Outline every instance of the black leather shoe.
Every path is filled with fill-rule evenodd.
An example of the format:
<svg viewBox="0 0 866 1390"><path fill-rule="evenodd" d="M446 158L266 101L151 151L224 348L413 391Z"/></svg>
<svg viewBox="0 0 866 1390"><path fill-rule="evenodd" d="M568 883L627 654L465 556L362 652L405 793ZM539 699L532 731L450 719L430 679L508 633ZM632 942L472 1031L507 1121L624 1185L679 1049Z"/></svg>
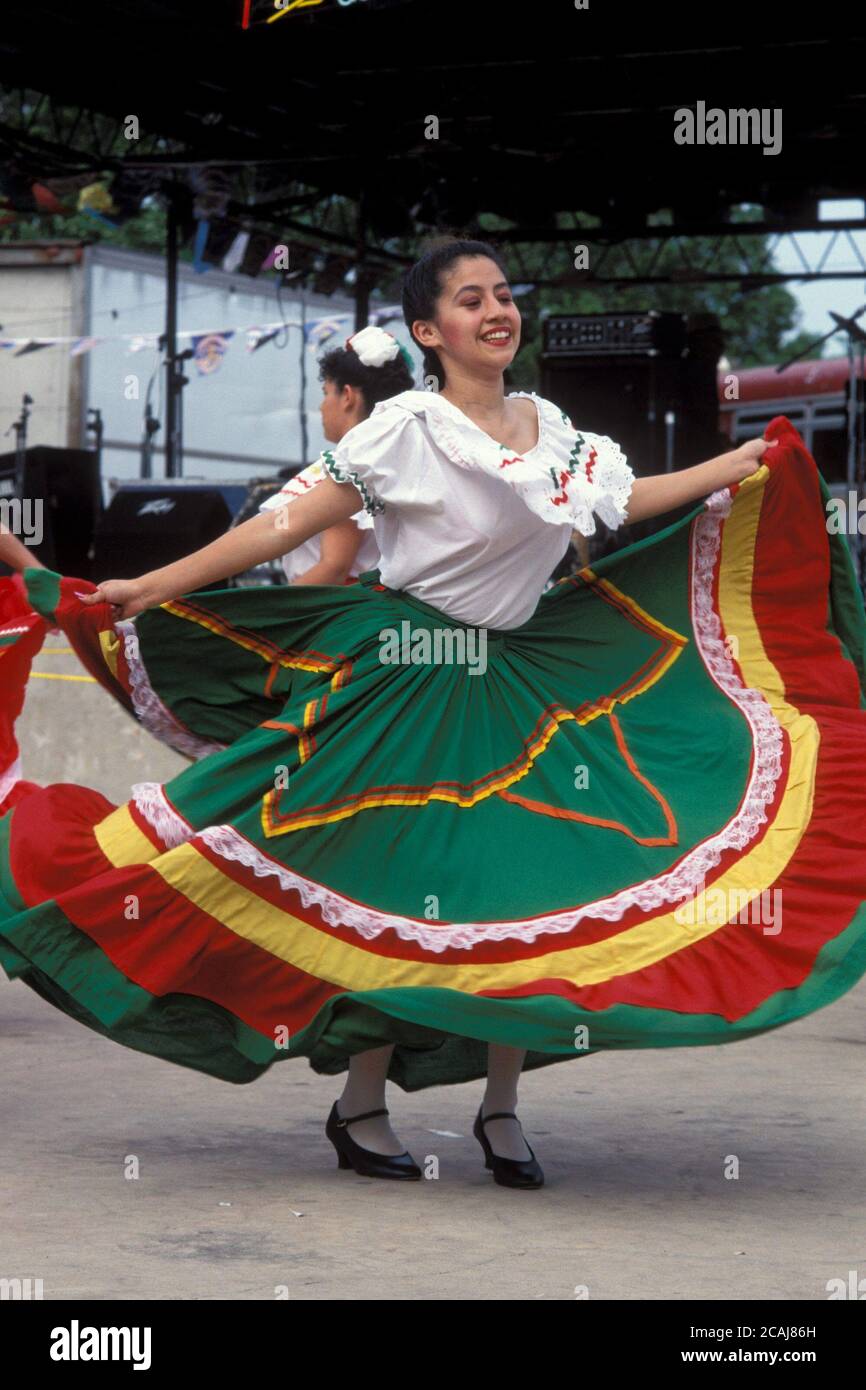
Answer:
<svg viewBox="0 0 866 1390"><path fill-rule="evenodd" d="M500 1185L517 1188L538 1188L544 1184L544 1175L531 1147L527 1142L531 1157L529 1160L514 1160L494 1154L486 1135L483 1126L493 1120L500 1118L517 1118L514 1112L496 1112L482 1118L482 1107L480 1107L473 1128L473 1133L483 1148L485 1156L485 1166L493 1171L494 1180Z"/></svg>
<svg viewBox="0 0 866 1390"><path fill-rule="evenodd" d="M341 1117L335 1100L326 1124L326 1134L338 1152L338 1168L343 1169L353 1168L357 1173L367 1176L408 1180L419 1180L422 1176L421 1170L407 1151L399 1155L380 1154L362 1147L353 1141L348 1133L347 1126L357 1121L389 1113L386 1107L350 1117Z"/></svg>

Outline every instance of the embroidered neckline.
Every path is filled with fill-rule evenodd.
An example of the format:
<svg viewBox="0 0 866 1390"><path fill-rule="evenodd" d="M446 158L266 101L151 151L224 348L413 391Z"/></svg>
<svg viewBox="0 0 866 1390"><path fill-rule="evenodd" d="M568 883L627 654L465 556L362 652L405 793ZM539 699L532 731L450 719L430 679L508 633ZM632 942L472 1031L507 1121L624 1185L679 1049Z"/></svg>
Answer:
<svg viewBox="0 0 866 1390"><path fill-rule="evenodd" d="M509 392L504 399L527 398L533 401L538 427L538 438L536 443L530 450L518 451L498 440L482 427L451 401L437 393L423 393L434 398L446 407L458 418L460 422L478 432L489 444L493 444L497 449L513 455L515 459L530 459L548 445L544 413L545 401L534 393L523 391Z"/></svg>
<svg viewBox="0 0 866 1390"><path fill-rule="evenodd" d="M397 404L414 412L418 406L425 410L434 402L445 410L455 422L474 431L492 448L512 454L516 460L527 459L534 462L534 455L549 447L546 411L553 406L534 392L520 391L509 392L504 399L526 398L531 399L535 408L538 427L538 440L531 449L519 452L498 440L481 427L456 405L437 392L410 390L376 405L374 412Z"/></svg>
<svg viewBox="0 0 866 1390"><path fill-rule="evenodd" d="M485 472L509 485L531 511L548 524L569 526L590 537L596 531L595 515L613 530L627 521L627 503L635 477L618 445L608 437L576 429L567 415L551 402L530 392L512 392L509 396L528 396L533 400L539 420L539 441L526 455L512 453L445 398L433 392L410 390L375 405L373 413L398 409L424 418L432 439L451 461L468 470Z"/></svg>

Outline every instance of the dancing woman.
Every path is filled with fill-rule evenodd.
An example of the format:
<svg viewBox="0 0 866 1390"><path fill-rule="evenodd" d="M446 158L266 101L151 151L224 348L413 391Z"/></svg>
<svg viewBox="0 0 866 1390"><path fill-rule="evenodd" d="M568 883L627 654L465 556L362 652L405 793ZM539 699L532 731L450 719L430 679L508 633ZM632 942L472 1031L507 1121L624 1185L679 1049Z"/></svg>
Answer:
<svg viewBox="0 0 866 1390"><path fill-rule="evenodd" d="M515 1116L520 1072L608 1048L716 1044L777 1027L839 997L866 970L866 804L854 769L866 748L866 621L848 562L823 525L822 483L796 432L782 418L760 439L678 473L637 479L613 440L576 428L554 404L521 391L504 396L503 373L519 347L520 319L500 256L486 244L462 240L428 253L406 275L403 314L439 391L408 391L381 403L322 458L328 477L289 506L264 512L187 558L133 580L112 580L75 599L65 578L23 575L34 603L63 626L75 603L97 612L118 671L132 636L140 674L174 719L211 731L224 693L257 681L248 730L164 784L139 783L121 808L83 789L35 792L0 820L6 898L0 904L0 962L59 1007L117 1041L233 1081L251 1081L277 1059L305 1055L318 1073L349 1075L326 1125L342 1166L381 1177L417 1178L421 1171L387 1124L386 1079L407 1090L488 1077L474 1130L497 1183L537 1188L544 1176ZM381 567L354 586L209 592L204 585L285 553L363 508L373 517ZM591 536L597 515L613 528L695 502L690 516L542 592L574 529ZM785 886L785 932L728 910L731 890L745 892L747 908L778 882ZM179 632L200 654L203 692L177 686L169 651ZM132 929L117 920L129 893L139 906Z"/></svg>

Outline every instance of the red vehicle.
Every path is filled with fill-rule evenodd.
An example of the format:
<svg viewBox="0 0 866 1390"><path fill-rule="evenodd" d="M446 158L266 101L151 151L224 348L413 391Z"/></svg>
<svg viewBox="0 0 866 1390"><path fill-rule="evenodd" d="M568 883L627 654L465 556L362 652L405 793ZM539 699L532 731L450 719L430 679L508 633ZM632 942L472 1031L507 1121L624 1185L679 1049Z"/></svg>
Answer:
<svg viewBox="0 0 866 1390"><path fill-rule="evenodd" d="M848 440L847 411L849 368L848 358L796 362L779 374L774 367L718 370L719 429L735 444L760 435L773 416L784 414L797 429L834 494L842 495L847 488L847 462Z"/></svg>

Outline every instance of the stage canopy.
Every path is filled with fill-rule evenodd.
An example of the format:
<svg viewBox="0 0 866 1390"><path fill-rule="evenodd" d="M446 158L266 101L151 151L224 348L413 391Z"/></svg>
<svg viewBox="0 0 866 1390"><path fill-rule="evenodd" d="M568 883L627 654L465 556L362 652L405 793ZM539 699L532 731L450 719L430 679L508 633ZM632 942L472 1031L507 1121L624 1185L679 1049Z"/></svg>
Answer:
<svg viewBox="0 0 866 1390"><path fill-rule="evenodd" d="M315 233L315 240L370 266L403 262L393 242L431 231L483 228L486 213L508 221L496 231L512 251L536 240L560 247L550 266L553 279L570 270L572 229L585 219L601 244L658 235L646 219L665 208L671 220L663 235L728 235L731 208L746 202L760 207L754 231L818 228L818 200L862 195L866 96L866 28L859 7L832 3L805 7L728 3L614 4L593 0L582 10L568 0L501 6L422 0L162 0L5 0L0 40L1 142L14 180L72 177L97 169L124 175L116 190L129 199L159 176L193 183L229 218L272 234ZM736 110L765 112L761 143L736 143ZM692 143L676 143L677 111L693 110ZM707 141L710 120L725 142Z"/></svg>

